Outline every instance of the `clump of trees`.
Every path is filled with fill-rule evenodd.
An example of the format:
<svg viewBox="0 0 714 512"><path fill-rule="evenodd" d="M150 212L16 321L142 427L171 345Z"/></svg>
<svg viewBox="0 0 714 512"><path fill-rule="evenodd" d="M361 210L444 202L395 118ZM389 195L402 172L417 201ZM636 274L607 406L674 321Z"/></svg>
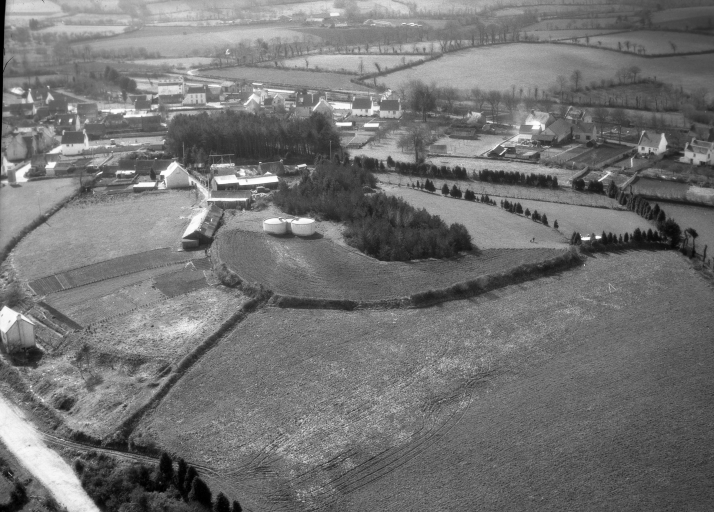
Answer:
<svg viewBox="0 0 714 512"><path fill-rule="evenodd" d="M532 173L528 174L519 172L483 169L477 172L475 170L472 174L473 179L477 179L480 181L501 184L526 186L557 189L559 185L557 177L549 175L538 174Z"/></svg>
<svg viewBox="0 0 714 512"><path fill-rule="evenodd" d="M647 220L654 223L662 238L666 239L669 243L670 247L674 248L678 247L682 240L682 229L673 219L668 217L658 204L652 205L643 197L619 191L616 195L616 200L623 206L625 206Z"/></svg>
<svg viewBox="0 0 714 512"><path fill-rule="evenodd" d="M113 458L101 453L89 452L74 461L74 467L86 492L103 512L117 512L129 510L162 510L168 512L194 512L198 510L228 512L241 512L242 508L238 501L230 502L224 494L219 492L214 502L211 490L194 467L189 465L182 459L178 460L177 469L174 471L174 463L168 453L162 453L158 465L154 468L141 464L120 464Z"/></svg>
<svg viewBox="0 0 714 512"><path fill-rule="evenodd" d="M471 236L462 224L446 225L439 217L430 215L425 209L416 209L401 199L380 193L365 193L365 187L372 188L376 186L376 178L369 171L356 165L349 167L323 163L318 166L312 175L303 177L299 184L289 188L284 182L274 196L275 204L291 215L318 214L328 220L340 221L346 224L345 238L350 245L371 256L386 261L406 261L415 259L452 257L461 251L472 249Z"/></svg>
<svg viewBox="0 0 714 512"><path fill-rule="evenodd" d="M195 116L177 115L171 121L168 129L167 144L172 154L183 155L185 163L192 163L186 156L190 154L197 154L201 150L206 154L232 154L239 158L256 159L276 158L286 154L310 157L329 154L331 148L333 153L340 148L340 138L331 121L317 112L308 118L287 120L270 117L261 117L228 111L213 114L203 113Z"/></svg>

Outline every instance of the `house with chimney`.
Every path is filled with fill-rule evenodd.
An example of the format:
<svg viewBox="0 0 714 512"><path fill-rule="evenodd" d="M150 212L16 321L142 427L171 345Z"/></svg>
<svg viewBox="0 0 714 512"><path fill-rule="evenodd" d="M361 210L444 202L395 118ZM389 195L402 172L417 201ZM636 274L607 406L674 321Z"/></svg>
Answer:
<svg viewBox="0 0 714 512"><path fill-rule="evenodd" d="M380 101L379 106L379 117L382 118L398 119L402 117L403 113L400 99L389 100L391 99L388 99Z"/></svg>
<svg viewBox="0 0 714 512"><path fill-rule="evenodd" d="M365 97L361 97L353 99L351 106L351 115L356 116L368 116L370 117L374 115L373 104L371 98Z"/></svg>
<svg viewBox="0 0 714 512"><path fill-rule="evenodd" d="M684 150L684 157L680 158L680 162L696 165L714 165L714 142L709 142L693 138L691 142L686 142Z"/></svg>
<svg viewBox="0 0 714 512"><path fill-rule="evenodd" d="M207 101L207 93L206 84L201 86L189 86L186 91L182 104L185 106L190 105L205 105Z"/></svg>
<svg viewBox="0 0 714 512"><path fill-rule="evenodd" d="M638 154L643 155L657 155L664 154L667 149L667 141L664 133L660 133L643 131L638 142L637 147Z"/></svg>
<svg viewBox="0 0 714 512"><path fill-rule="evenodd" d="M86 130L80 131L64 131L62 135L61 144L61 154L64 156L79 155L83 154L84 151L89 149L89 142Z"/></svg>

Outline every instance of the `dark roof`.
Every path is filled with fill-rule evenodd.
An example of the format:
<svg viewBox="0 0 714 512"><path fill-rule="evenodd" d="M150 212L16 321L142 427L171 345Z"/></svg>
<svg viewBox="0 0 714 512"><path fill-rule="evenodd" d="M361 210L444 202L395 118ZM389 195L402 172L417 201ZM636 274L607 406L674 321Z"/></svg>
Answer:
<svg viewBox="0 0 714 512"><path fill-rule="evenodd" d="M583 133L588 133L588 134L592 133L595 128L595 123L575 122L573 128L574 133L575 131Z"/></svg>
<svg viewBox="0 0 714 512"><path fill-rule="evenodd" d="M533 127L530 125L521 125L519 130L519 134L527 134L531 135L533 132Z"/></svg>
<svg viewBox="0 0 714 512"><path fill-rule="evenodd" d="M397 111L401 110L400 100L384 100L380 102L380 110L389 111Z"/></svg>
<svg viewBox="0 0 714 512"><path fill-rule="evenodd" d="M77 113L80 114L84 114L96 112L98 111L98 107L96 103L78 103L77 106Z"/></svg>
<svg viewBox="0 0 714 512"><path fill-rule="evenodd" d="M285 171L284 165L281 160L276 162L261 162L259 166L260 172L265 173L269 172L272 174L277 175Z"/></svg>
<svg viewBox="0 0 714 512"><path fill-rule="evenodd" d="M186 94L199 94L207 92L205 86L189 86L187 89Z"/></svg>
<svg viewBox="0 0 714 512"><path fill-rule="evenodd" d="M83 132L69 131L65 131L62 137L61 142L63 144L83 144L85 136Z"/></svg>
<svg viewBox="0 0 714 512"><path fill-rule="evenodd" d="M355 98L352 103L352 109L366 110L370 110L372 107L372 103L371 99L367 98Z"/></svg>
<svg viewBox="0 0 714 512"><path fill-rule="evenodd" d="M150 110L151 108L151 102L144 98L142 99L138 99L134 102L134 106L135 110Z"/></svg>
<svg viewBox="0 0 714 512"><path fill-rule="evenodd" d="M552 122L545 131L553 134L557 136L567 136L571 131L572 124L568 121L562 118Z"/></svg>
<svg viewBox="0 0 714 512"><path fill-rule="evenodd" d="M173 161L166 159L157 160L120 159L118 163L118 170L133 170L142 171L140 170L149 171L152 167L157 175L162 171L166 170Z"/></svg>

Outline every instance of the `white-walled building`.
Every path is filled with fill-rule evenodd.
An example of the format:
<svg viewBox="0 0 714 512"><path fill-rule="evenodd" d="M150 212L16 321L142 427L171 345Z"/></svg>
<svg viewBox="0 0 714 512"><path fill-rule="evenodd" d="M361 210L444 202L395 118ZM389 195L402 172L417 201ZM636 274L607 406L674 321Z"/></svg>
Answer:
<svg viewBox="0 0 714 512"><path fill-rule="evenodd" d="M181 77L158 81L158 95L163 96L184 95L186 92L184 79L181 75Z"/></svg>
<svg viewBox="0 0 714 512"><path fill-rule="evenodd" d="M204 85L202 86L191 86L187 88L183 101L183 105L205 105L207 100L207 95L206 86Z"/></svg>
<svg viewBox="0 0 714 512"><path fill-rule="evenodd" d="M380 109L379 112L379 118L389 118L398 119L402 117L403 113L400 100L399 99L395 100L382 100L379 104Z"/></svg>
<svg viewBox="0 0 714 512"><path fill-rule="evenodd" d="M5 306L0 311L0 338L4 348L8 353L20 349L35 347L34 322L25 316Z"/></svg>
<svg viewBox="0 0 714 512"><path fill-rule="evenodd" d="M64 131L61 140L61 154L65 156L78 155L82 154L84 150L89 150L89 140L85 130L80 132L76 131Z"/></svg>
<svg viewBox="0 0 714 512"><path fill-rule="evenodd" d="M684 150L684 157L679 160L682 162L697 165L714 165L714 142L709 142L693 138L691 142L686 143Z"/></svg>
<svg viewBox="0 0 714 512"><path fill-rule="evenodd" d="M161 171L160 175L167 189L186 188L190 187L191 183L188 171L176 162L172 162L166 170Z"/></svg>
<svg viewBox="0 0 714 512"><path fill-rule="evenodd" d="M667 148L667 141L664 133L654 133L643 131L637 146L638 152L641 155L659 155L665 153Z"/></svg>
<svg viewBox="0 0 714 512"><path fill-rule="evenodd" d="M354 116L372 116L374 112L371 98L355 98L351 105L351 114Z"/></svg>

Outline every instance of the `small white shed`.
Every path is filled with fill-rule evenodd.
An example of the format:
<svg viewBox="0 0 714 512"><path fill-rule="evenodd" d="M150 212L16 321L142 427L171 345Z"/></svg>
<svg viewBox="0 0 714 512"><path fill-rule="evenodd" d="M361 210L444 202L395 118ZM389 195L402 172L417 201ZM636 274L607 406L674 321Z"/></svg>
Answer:
<svg viewBox="0 0 714 512"><path fill-rule="evenodd" d="M9 353L20 349L35 347L34 322L25 316L5 306L0 311L0 336L5 350Z"/></svg>

